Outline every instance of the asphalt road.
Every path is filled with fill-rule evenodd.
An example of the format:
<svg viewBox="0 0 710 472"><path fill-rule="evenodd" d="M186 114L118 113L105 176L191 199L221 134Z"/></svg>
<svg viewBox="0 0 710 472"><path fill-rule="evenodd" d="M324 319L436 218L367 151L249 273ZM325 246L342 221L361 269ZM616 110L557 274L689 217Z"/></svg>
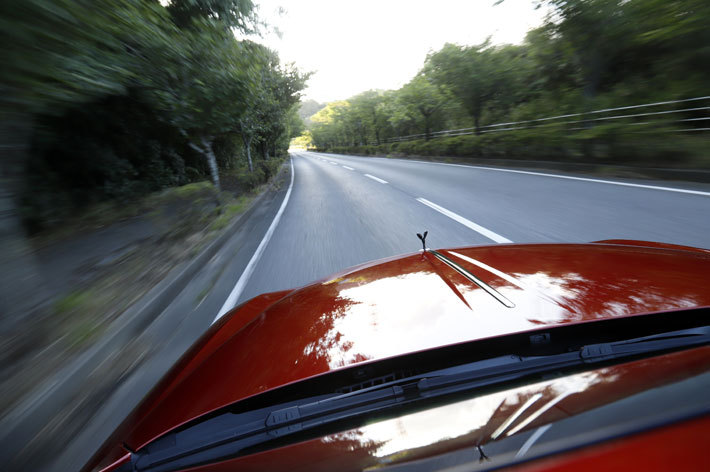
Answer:
<svg viewBox="0 0 710 472"><path fill-rule="evenodd" d="M279 223L240 298L244 300L263 292L294 287L362 262L417 250L421 247L415 233L429 230L428 246L435 248L514 242L586 242L607 239L641 239L710 248L710 189L681 187L663 182L597 179L589 177L515 171L394 159L357 157L303 152L292 154L295 173L292 193ZM658 186L668 190L643 187Z"/></svg>
<svg viewBox="0 0 710 472"><path fill-rule="evenodd" d="M630 180L599 180L588 177L441 164L393 159L367 158L305 152L292 154L293 171L283 177L277 190L270 192L254 212L195 277L190 284L143 334L144 342L155 345L155 354L118 386L96 416L51 459L48 471L78 470L182 353L207 329L230 297L233 304L265 292L294 288L363 262L416 251L421 247L415 233L429 230L428 247L437 248L513 242L583 242L607 239L642 239L710 248L710 189L706 186Z"/></svg>

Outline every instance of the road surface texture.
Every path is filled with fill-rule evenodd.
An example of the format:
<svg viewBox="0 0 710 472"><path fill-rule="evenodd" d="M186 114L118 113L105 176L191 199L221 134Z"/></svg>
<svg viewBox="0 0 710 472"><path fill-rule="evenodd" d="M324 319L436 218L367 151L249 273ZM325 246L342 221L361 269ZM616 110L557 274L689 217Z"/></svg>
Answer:
<svg viewBox="0 0 710 472"><path fill-rule="evenodd" d="M119 386L97 416L53 458L49 470L77 470L187 347L211 325L216 315L239 302L265 292L297 287L362 262L420 250L416 232L429 231L427 246L435 248L515 242L585 242L606 239L641 239L710 248L710 189L706 186L616 179L600 180L590 177L463 166L383 158L366 158L309 152L292 153L293 174L289 173L275 191L234 235L144 334L146 341L160 345L159 352Z"/></svg>
<svg viewBox="0 0 710 472"><path fill-rule="evenodd" d="M710 248L710 192L680 188L681 192L544 175L384 158L365 158L309 152L294 154L295 179L292 195L276 231L244 291L242 300L263 292L297 286L358 263L417 250L421 246L414 233L429 230L428 247L437 248L505 242L586 242L605 239L641 239ZM655 183L622 181L627 184L650 185ZM658 182L656 186L668 188L666 183Z"/></svg>

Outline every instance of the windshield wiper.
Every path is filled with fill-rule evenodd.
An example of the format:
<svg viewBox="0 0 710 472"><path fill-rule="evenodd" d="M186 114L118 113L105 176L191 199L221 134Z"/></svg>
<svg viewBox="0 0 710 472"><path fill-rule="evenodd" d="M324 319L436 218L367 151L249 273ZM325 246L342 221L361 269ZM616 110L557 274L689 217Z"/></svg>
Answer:
<svg viewBox="0 0 710 472"><path fill-rule="evenodd" d="M576 366L653 354L684 348L710 344L710 325L612 342L585 345L576 350L542 356L502 356L438 370L345 394L330 394L242 413L224 413L175 432L168 433L132 455L129 471L165 472L187 468L236 456L272 440L333 423L362 417L421 400L489 387L543 373L556 372Z"/></svg>

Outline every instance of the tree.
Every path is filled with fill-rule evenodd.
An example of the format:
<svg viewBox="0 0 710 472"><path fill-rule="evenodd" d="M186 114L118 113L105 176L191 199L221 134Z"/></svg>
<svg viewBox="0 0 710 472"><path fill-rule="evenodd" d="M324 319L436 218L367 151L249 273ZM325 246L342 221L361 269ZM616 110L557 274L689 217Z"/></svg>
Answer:
<svg viewBox="0 0 710 472"><path fill-rule="evenodd" d="M255 33L260 23L256 15L254 3L250 0L171 0L167 7L167 9L176 25L180 28L186 29L194 27L192 22L199 19L206 20L214 19L229 28L233 28L244 33Z"/></svg>
<svg viewBox="0 0 710 472"><path fill-rule="evenodd" d="M426 60L424 72L433 82L451 93L462 104L474 121L477 135L481 130L481 118L484 108L504 86L503 77L494 60L494 50L487 41L479 45L468 47L459 46L448 43L439 51L429 55Z"/></svg>
<svg viewBox="0 0 710 472"><path fill-rule="evenodd" d="M615 55L623 54L622 49L629 44L629 34L631 30L627 24L622 3L627 3L620 0L551 0L547 2L559 16L559 21L548 20L549 27L571 45L581 73L584 86L584 95L589 101L597 95L601 83Z"/></svg>
<svg viewBox="0 0 710 472"><path fill-rule="evenodd" d="M300 93L311 73L301 74L294 64L280 65L278 55L274 52L262 47L262 55L264 63L261 69L261 79L260 86L262 99L257 107L261 124L259 135L259 139L262 150L262 157L266 159L271 155L276 155L277 143L281 137L286 137L287 124L286 120L289 112L300 100ZM282 143L288 143L288 139L284 139Z"/></svg>
<svg viewBox="0 0 710 472"><path fill-rule="evenodd" d="M136 140L166 140L140 143L137 148L168 149L177 162L185 163L177 151L192 156L188 147L197 151L207 164L213 182L219 187L219 169L214 143L228 141L248 118L246 113L253 102L259 105L258 125L273 124L262 137L272 150L286 141L286 117L307 77L292 68L278 66L278 58L269 60L276 66L267 67L262 53L245 41L237 41L234 31L249 35L261 27L252 0L173 0L165 7L156 0L7 0L0 3L0 37L4 45L0 50L0 153L0 257L3 267L15 267L0 280L0 311L5 314L32 313L32 306L43 297L37 295L39 272L33 266L18 209L18 202L22 189L28 182L29 142L42 126L55 126L60 120L47 117L76 116L81 105L116 123L130 118L129 114L115 117L105 112L146 110L147 122L158 124L159 131L130 138ZM83 130L75 134L94 146L107 143ZM97 149L104 154L130 148L119 143L114 149ZM269 79L263 79L262 71L268 71ZM159 150L150 159L162 157ZM111 145L121 138L113 137Z"/></svg>
<svg viewBox="0 0 710 472"><path fill-rule="evenodd" d="M0 284L0 310L8 320L16 321L16 315L31 316L37 303L43 300L41 278L29 253L17 207L21 187L24 183L30 138L34 128L36 115L42 113L61 114L66 108L104 95L124 93L128 84L138 73L137 65L140 58L129 49L133 39L150 45L162 39L162 31L157 25L164 17L161 5L136 0L6 0L0 3L0 60L4 66L0 70L0 222L0 262L3 267L13 267L13 271L4 271Z"/></svg>
<svg viewBox="0 0 710 472"><path fill-rule="evenodd" d="M424 132L425 140L429 140L434 122L445 103L445 98L436 86L430 83L424 75L420 74L406 84L398 91L397 98L402 107L409 111L420 115Z"/></svg>
<svg viewBox="0 0 710 472"><path fill-rule="evenodd" d="M180 57L184 59L178 63L163 85L155 88L155 97L173 124L180 129L191 147L205 157L215 186L220 189L219 174L213 146L216 137L232 132L246 111L257 84L257 70L253 63L249 48L230 35L218 30L203 28L198 30L181 32L185 39ZM203 20L194 20L196 24Z"/></svg>
<svg viewBox="0 0 710 472"><path fill-rule="evenodd" d="M310 118L316 113L326 106L323 104L319 103L311 98L300 103L298 113L301 118L307 126L311 126L311 122Z"/></svg>
<svg viewBox="0 0 710 472"><path fill-rule="evenodd" d="M323 109L311 117L313 125L311 130L314 144L318 147L325 148L329 148L334 146L352 144L354 141L354 134L350 128L346 119L350 106L349 101L337 101L328 103Z"/></svg>

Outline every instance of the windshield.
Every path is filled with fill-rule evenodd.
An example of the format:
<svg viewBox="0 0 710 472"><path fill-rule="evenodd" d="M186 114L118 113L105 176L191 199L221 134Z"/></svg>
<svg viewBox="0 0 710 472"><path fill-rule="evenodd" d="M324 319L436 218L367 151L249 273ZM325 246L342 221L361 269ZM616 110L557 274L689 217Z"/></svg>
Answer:
<svg viewBox="0 0 710 472"><path fill-rule="evenodd" d="M427 373L393 383L403 386L392 388L384 385L338 396L318 395L303 400L259 409L234 408L167 435L133 454L125 469L154 472L180 470L195 464L216 465L239 468L245 465L273 468L286 445L297 450L311 449L310 467L322 470L338 465L349 471L390 466L396 469L429 470L462 462L475 470L492 468L582 446L705 414L710 410L710 404L704 391L710 384L706 347L629 363L624 363L541 381L529 381L514 388L490 389L495 381L481 383L496 364L497 377L510 382L511 376L503 377L505 362L491 360ZM523 359L514 367L525 370L527 379L533 378L534 368L524 366L539 360ZM455 390L436 392L432 384L457 384ZM342 457L329 455L333 450L348 450ZM548 356L549 361L558 360L567 354ZM473 383L466 385L462 378L469 374ZM254 459L248 455L264 451ZM458 397L450 397L453 391L459 391ZM417 388L411 379L419 379ZM641 340L628 343L638 346ZM559 365L546 374L560 369ZM256 436L265 426L267 430Z"/></svg>
<svg viewBox="0 0 710 472"><path fill-rule="evenodd" d="M609 395L608 382L616 382L619 375L630 375L623 369L612 368L597 370L488 395L374 424L323 438L322 442L354 440L369 451L373 464L391 465L392 470L433 470L463 464L470 470L487 470L627 434L676 420L695 416L698 411L707 412L710 404L701 390L708 387L710 376L706 373L648 390L638 391L632 387L622 395ZM398 467L393 464L430 457L460 447L456 452L409 467L405 464ZM590 409L583 403L594 396L611 402Z"/></svg>
<svg viewBox="0 0 710 472"><path fill-rule="evenodd" d="M491 413L491 420L479 431L478 446L497 440L509 428L508 436L523 430L554 407L573 415L573 411L557 405L571 395L576 395L573 403L580 412L614 400L622 393L627 396L697 374L696 362L707 354L706 349L654 360L653 380L647 377L650 364L643 362L612 367L552 381L535 381L590 365L616 363L641 356L658 355L671 350L707 345L710 341L710 327L706 326L669 330L628 338L630 326L637 331L643 329L636 320L632 324L608 321L585 331L584 337L575 336L575 328L564 327L531 336L545 336L557 340L543 348L524 348L519 335L498 340L409 355L396 361L401 368L390 367L387 375L368 376L358 385L342 385L349 377L348 371L331 374L257 396L213 412L159 438L131 454L130 470L165 472L220 462L235 457L289 444L333 431L340 432L351 424L369 423L372 419L399 415L399 421L406 423L407 413L413 409L430 408L424 416L431 419L440 409L436 405L457 398L476 397L475 409L480 414L489 392L498 392L492 398L513 397L518 409L503 414ZM705 412L705 406L691 402L683 405L685 417ZM613 415L607 417L605 428L616 428L615 436L624 433L623 422L615 423ZM526 394L522 389L505 390L512 382L532 385ZM665 412L668 421L680 415L670 407ZM444 421L441 428L455 434L455 426ZM537 403L540 411L528 415L526 409ZM401 371L415 365L421 370L414 374ZM388 369L380 362L370 368ZM612 337L598 334L616 332ZM646 415L643 420L649 422L652 415ZM465 359L477 359L461 364Z"/></svg>
<svg viewBox="0 0 710 472"><path fill-rule="evenodd" d="M647 0L339 0L2 0L0 7L0 378L0 457L10 470L77 470L103 467L197 417L284 386L362 364L364 378L369 365L416 352L565 325L710 307L710 57L710 2Z"/></svg>

